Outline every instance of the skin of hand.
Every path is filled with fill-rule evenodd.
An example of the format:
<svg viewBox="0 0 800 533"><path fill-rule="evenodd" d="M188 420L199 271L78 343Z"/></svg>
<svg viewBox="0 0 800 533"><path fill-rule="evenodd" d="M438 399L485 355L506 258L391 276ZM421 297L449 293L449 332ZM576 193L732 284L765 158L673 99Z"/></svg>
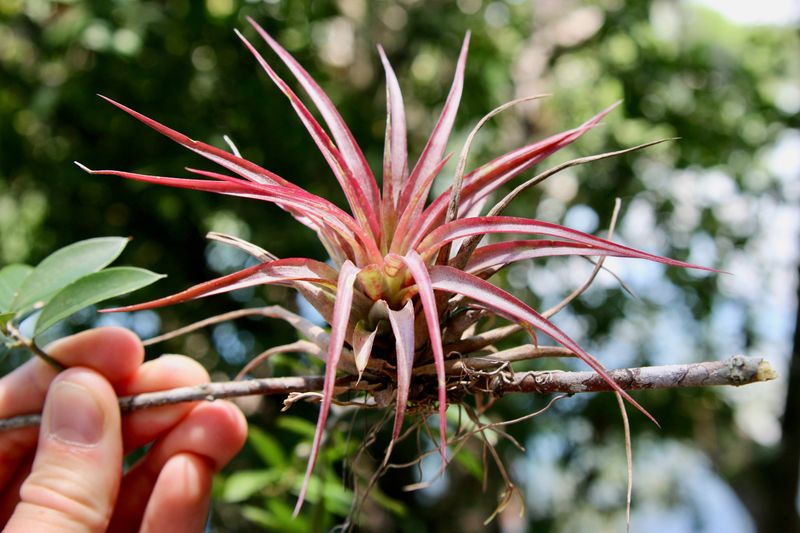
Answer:
<svg viewBox="0 0 800 533"><path fill-rule="evenodd" d="M43 411L42 427L18 429L0 434L0 523L8 533L115 532L201 532L205 528L213 475L239 451L246 438L246 420L237 407L226 401L177 404L138 411L121 417L117 397L209 382L209 376L200 364L186 357L170 355L146 362L140 340L127 329L110 327L94 329L56 341L45 350L69 369L60 373L36 357L0 380L0 418ZM123 455L152 442L146 454L123 474Z"/></svg>

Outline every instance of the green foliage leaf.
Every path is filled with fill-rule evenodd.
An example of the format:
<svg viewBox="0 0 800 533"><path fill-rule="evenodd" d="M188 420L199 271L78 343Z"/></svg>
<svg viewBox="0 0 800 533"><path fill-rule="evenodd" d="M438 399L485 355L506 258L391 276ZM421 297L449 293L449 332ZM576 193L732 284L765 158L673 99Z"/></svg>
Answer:
<svg viewBox="0 0 800 533"><path fill-rule="evenodd" d="M315 431L315 425L307 420L298 417L288 416L282 416L278 418L276 425L280 428L296 434L308 439L313 439Z"/></svg>
<svg viewBox="0 0 800 533"><path fill-rule="evenodd" d="M250 426L248 432L248 441L265 464L275 467L286 465L287 461L279 442L273 437L256 426Z"/></svg>
<svg viewBox="0 0 800 533"><path fill-rule="evenodd" d="M306 496L306 500L311 503L316 504L324 503L325 509L340 516L347 516L350 510L354 496L353 492L343 486L343 482L335 476L331 476L323 481L316 477L310 479ZM295 487L296 492L299 493L302 485L302 480L298 477Z"/></svg>
<svg viewBox="0 0 800 533"><path fill-rule="evenodd" d="M16 313L10 312L6 312L8 313L0 313L0 331L1 333L3 331L7 323L14 318L15 314Z"/></svg>
<svg viewBox="0 0 800 533"><path fill-rule="evenodd" d="M107 269L87 275L75 281L60 291L45 305L37 322L34 335L40 334L60 320L85 307L113 297L128 293L153 283L164 276L144 269L132 267L117 267Z"/></svg>
<svg viewBox="0 0 800 533"><path fill-rule="evenodd" d="M252 506L242 506L242 515L248 520L268 529L277 530L280 524L272 514L260 507Z"/></svg>
<svg viewBox="0 0 800 533"><path fill-rule="evenodd" d="M10 311L12 302L14 299L18 290L33 269L33 267L22 264L11 264L0 269L0 311Z"/></svg>
<svg viewBox="0 0 800 533"><path fill-rule="evenodd" d="M310 525L307 520L300 516L296 518L292 518L292 508L284 502L275 498L270 498L265 503L266 509L260 507L250 506L244 506L242 509L243 516L249 520L271 531L280 531L288 533L303 533L311 530Z"/></svg>
<svg viewBox="0 0 800 533"><path fill-rule="evenodd" d="M407 508L403 502L387 496L379 487L374 487L368 496L383 508L398 516L406 516L407 512Z"/></svg>
<svg viewBox="0 0 800 533"><path fill-rule="evenodd" d="M225 481L221 496L224 501L229 502L240 502L249 498L266 487L272 486L279 482L284 472L277 470L245 470L232 473Z"/></svg>
<svg viewBox="0 0 800 533"><path fill-rule="evenodd" d="M88 274L96 272L109 264L117 258L127 244L128 239L120 237L105 237L89 239L77 242L60 249L50 255L40 262L26 278L19 288L10 306L11 310L16 312L28 309L39 302L45 303L56 293L71 283Z"/></svg>
<svg viewBox="0 0 800 533"><path fill-rule="evenodd" d="M473 476L476 480L481 481L483 478L483 465L479 458L470 451L462 448L454 457L455 461L464 467L467 472Z"/></svg>
<svg viewBox="0 0 800 533"><path fill-rule="evenodd" d="M330 437L325 449L322 454L328 461L333 462L337 461L355 454L360 446L360 443L353 439L348 438L344 433L338 432L333 432Z"/></svg>

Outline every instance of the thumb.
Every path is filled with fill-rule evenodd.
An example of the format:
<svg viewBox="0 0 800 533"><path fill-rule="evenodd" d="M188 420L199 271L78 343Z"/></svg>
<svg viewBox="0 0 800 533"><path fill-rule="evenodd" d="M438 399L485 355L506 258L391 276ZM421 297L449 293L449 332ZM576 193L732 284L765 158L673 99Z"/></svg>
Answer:
<svg viewBox="0 0 800 533"><path fill-rule="evenodd" d="M74 532L105 532L117 496L122 466L122 446L120 430L120 416L116 396L110 384L99 374L84 368L73 368L62 373L52 384L46 397L38 447L31 472L20 489L20 501L4 531L15 533L36 531L49 533Z"/></svg>

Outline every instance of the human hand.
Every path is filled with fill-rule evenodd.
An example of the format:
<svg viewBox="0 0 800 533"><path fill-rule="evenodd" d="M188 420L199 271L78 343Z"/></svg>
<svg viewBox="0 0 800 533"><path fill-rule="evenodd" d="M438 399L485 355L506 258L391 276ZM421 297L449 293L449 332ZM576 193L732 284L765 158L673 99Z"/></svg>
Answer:
<svg viewBox="0 0 800 533"><path fill-rule="evenodd" d="M208 373L196 362L184 356L166 356L143 363L144 353L140 340L131 332L120 328L99 328L62 339L47 347L47 353L70 369L60 373L37 357L0 380L0 418L44 410L41 429L25 428L0 434L0 522L8 533L169 531L173 533L204 531L213 475L237 453L246 438L246 422L241 412L230 402L176 404L134 412L121 418L116 397L208 382ZM123 455L153 441L148 453L123 475L122 466Z"/></svg>

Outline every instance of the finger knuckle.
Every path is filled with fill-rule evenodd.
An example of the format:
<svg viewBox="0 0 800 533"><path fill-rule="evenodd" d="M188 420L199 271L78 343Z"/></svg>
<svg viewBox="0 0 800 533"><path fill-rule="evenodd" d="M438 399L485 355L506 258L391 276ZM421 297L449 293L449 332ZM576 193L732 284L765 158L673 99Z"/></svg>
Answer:
<svg viewBox="0 0 800 533"><path fill-rule="evenodd" d="M85 527L87 531L105 531L110 518L110 506L107 499L109 494L98 495L96 487L92 487L90 482L74 472L57 466L48 470L46 477L33 472L23 484L20 490L21 501L37 507L47 509L59 516L59 518Z"/></svg>

